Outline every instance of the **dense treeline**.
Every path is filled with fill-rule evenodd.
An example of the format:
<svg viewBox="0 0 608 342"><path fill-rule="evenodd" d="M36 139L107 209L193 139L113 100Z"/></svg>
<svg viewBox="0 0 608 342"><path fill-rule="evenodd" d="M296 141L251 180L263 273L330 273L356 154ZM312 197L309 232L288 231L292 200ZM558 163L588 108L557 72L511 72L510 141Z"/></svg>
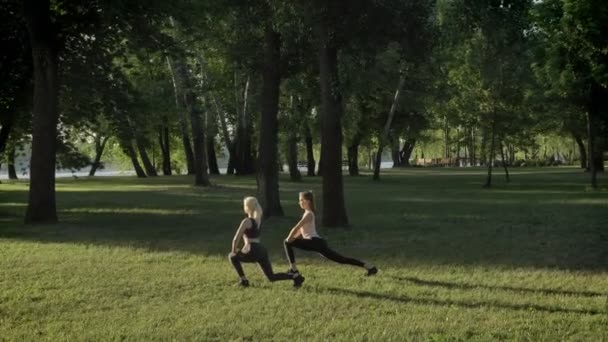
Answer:
<svg viewBox="0 0 608 342"><path fill-rule="evenodd" d="M96 0L85 5L73 0L58 1L0 0L1 25L0 152L12 178L17 177L14 167L15 151L31 145L30 196L25 222L57 222L54 187L55 168L90 168L91 177L102 165L110 142L118 146L139 177L169 176L177 171L194 175L195 186L210 186L209 174L219 174L218 154L228 150L228 175L256 175L259 195L267 216L282 215L278 189L279 166L286 163L292 181L302 179L298 162L306 160L307 176L323 176L322 215L324 226L348 225L342 178L343 160L354 177L364 162L363 147L373 161L374 179L380 179L380 164L384 149L390 150L394 166L409 166L415 146L428 139L432 132L443 132L444 160L462 165L487 166L486 186L491 186L493 167L500 165L506 172L522 158L537 159L540 135L555 134L576 141L581 168L588 169L592 186L597 187L597 172L603 171L603 157L608 145L608 5L599 0L464 0L308 1L280 2L259 0L237 1L182 1ZM90 156L77 148L85 142L95 151Z"/></svg>

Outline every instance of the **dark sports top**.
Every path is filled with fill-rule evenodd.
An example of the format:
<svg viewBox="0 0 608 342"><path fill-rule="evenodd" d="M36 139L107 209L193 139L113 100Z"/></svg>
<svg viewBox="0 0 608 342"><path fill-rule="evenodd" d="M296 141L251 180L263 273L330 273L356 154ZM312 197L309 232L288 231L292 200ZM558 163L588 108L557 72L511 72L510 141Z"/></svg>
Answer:
<svg viewBox="0 0 608 342"><path fill-rule="evenodd" d="M256 221L255 220L250 218L251 224L250 228L245 229L244 234L247 238L253 239L255 238L259 238L261 234L261 230L257 225Z"/></svg>

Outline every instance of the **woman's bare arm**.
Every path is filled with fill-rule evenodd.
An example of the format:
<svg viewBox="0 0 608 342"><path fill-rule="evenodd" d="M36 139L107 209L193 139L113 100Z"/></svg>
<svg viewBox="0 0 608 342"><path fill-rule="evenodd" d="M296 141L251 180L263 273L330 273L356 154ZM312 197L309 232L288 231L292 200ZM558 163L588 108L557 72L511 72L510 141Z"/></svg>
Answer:
<svg viewBox="0 0 608 342"><path fill-rule="evenodd" d="M294 240L300 235L301 235L301 231L300 228L305 224L309 222L313 219L312 215L310 212L306 212L303 216L301 220L293 227L288 236L286 239L286 241L290 242Z"/></svg>
<svg viewBox="0 0 608 342"><path fill-rule="evenodd" d="M239 241L241 241L245 230L251 227L251 223L249 219L244 219L239 226L232 241L232 253L237 253L238 249Z"/></svg>

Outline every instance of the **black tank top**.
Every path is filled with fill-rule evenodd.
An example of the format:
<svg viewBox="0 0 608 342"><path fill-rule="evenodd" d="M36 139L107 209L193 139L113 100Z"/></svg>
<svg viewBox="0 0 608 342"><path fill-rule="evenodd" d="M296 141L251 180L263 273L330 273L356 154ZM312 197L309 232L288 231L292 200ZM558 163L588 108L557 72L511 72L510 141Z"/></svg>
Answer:
<svg viewBox="0 0 608 342"><path fill-rule="evenodd" d="M245 229L244 234L246 237L251 239L258 238L261 234L261 230L257 225L257 224L255 220L250 218L251 223L251 227Z"/></svg>

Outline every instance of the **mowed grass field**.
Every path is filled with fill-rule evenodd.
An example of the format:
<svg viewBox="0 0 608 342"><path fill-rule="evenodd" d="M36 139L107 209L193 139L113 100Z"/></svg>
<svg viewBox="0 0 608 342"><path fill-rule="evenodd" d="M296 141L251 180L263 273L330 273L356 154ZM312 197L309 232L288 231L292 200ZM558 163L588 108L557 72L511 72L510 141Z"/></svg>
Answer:
<svg viewBox="0 0 608 342"><path fill-rule="evenodd" d="M255 265L244 265L252 287L236 287L237 277L227 258L234 232L242 217L242 197L256 194L254 177L215 176L212 188L194 188L191 177L58 179L57 202L61 224L29 227L22 224L27 201L27 182L0 183L0 341L95 341L100 340L157 341L288 341L524 340L535 341L608 341L608 177L600 174L600 190L588 188L588 174L574 168L512 169L512 183L507 184L497 171L492 189L480 188L485 178L483 169L412 169L383 172L382 182L372 182L369 176L345 178L346 205L351 225L349 229L318 228L338 252L377 264L380 271L376 277L365 277L363 269L331 263L316 255L296 250L300 270L306 278L303 288L293 289L291 282L269 283ZM321 199L321 179L305 177L302 183L292 183L282 177L280 187L285 217L269 219L264 225L263 238L276 271L288 269L281 243L301 215L297 202L298 191L312 189Z"/></svg>

